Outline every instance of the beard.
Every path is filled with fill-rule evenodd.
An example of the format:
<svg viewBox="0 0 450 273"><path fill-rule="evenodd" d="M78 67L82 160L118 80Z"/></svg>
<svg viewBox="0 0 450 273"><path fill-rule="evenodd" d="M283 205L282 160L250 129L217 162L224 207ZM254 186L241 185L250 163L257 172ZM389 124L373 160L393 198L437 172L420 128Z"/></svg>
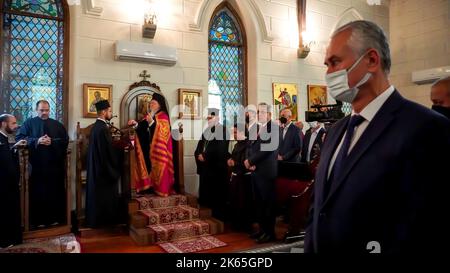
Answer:
<svg viewBox="0 0 450 273"><path fill-rule="evenodd" d="M11 134L13 134L16 130L11 128L7 126L5 129L6 133Z"/></svg>

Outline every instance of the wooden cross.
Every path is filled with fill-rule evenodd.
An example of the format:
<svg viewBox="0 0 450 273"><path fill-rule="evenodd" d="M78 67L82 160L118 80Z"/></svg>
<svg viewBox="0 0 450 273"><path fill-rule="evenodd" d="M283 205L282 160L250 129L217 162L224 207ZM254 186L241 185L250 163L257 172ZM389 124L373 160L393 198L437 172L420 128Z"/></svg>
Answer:
<svg viewBox="0 0 450 273"><path fill-rule="evenodd" d="M146 79L151 77L151 75L149 74L147 74L147 70L143 70L143 71L140 75L139 73L139 77L143 78L143 81L146 81Z"/></svg>

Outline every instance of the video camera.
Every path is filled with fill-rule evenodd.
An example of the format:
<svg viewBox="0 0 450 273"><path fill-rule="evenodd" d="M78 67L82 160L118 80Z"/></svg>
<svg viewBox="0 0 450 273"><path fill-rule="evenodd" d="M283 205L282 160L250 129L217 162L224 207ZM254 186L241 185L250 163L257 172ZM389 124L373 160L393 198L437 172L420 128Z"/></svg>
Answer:
<svg viewBox="0 0 450 273"><path fill-rule="evenodd" d="M317 121L323 123L333 123L343 118L345 115L341 108L342 108L342 102L338 100L336 104L324 105L315 105L310 107L318 110L316 111L305 111L305 118L306 122L310 122Z"/></svg>

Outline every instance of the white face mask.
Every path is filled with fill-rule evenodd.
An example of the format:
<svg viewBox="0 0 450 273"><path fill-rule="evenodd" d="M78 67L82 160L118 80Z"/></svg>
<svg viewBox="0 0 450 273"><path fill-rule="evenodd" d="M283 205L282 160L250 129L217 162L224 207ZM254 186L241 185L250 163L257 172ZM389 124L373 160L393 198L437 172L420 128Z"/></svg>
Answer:
<svg viewBox="0 0 450 273"><path fill-rule="evenodd" d="M366 83L369 79L371 77L371 73L366 73L364 77L353 87L349 87L348 82L348 75L359 63L365 55L364 53L348 70L344 69L331 73L325 75L325 79L331 96L336 100L345 102L352 103L359 91L359 87Z"/></svg>
<svg viewBox="0 0 450 273"><path fill-rule="evenodd" d="M316 121L312 121L314 122L309 122L309 126L312 128L316 128L318 124L318 122Z"/></svg>

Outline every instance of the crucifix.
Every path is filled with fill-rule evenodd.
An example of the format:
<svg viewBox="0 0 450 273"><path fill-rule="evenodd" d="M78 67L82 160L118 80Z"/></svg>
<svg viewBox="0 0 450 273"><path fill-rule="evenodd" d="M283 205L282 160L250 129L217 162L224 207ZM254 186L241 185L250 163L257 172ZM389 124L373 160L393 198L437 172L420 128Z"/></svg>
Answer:
<svg viewBox="0 0 450 273"><path fill-rule="evenodd" d="M147 70L143 70L143 72L139 74L139 77L143 78L143 81L146 81L148 77L149 78L152 76L149 74L147 74Z"/></svg>

